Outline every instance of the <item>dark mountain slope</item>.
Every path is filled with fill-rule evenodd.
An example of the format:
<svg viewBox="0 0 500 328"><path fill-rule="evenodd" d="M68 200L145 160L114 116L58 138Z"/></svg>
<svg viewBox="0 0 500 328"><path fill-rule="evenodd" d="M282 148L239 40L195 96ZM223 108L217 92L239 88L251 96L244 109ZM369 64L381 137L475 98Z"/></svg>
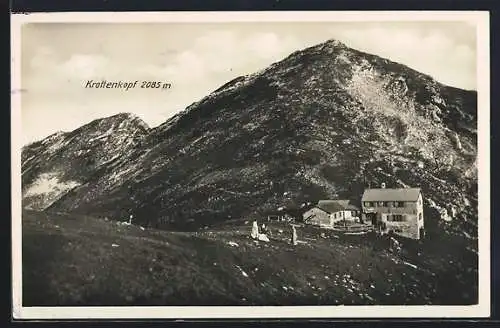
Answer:
<svg viewBox="0 0 500 328"><path fill-rule="evenodd" d="M23 207L38 209L44 209L49 206L68 191L89 181L104 167L135 147L139 141L147 134L148 127L142 120L130 114L119 114L106 118L95 120L71 132L59 132L37 142L25 146L22 151L22 175Z"/></svg>
<svg viewBox="0 0 500 328"><path fill-rule="evenodd" d="M102 214L117 218L133 213L139 223L162 227L185 226L187 222L195 227L214 222L289 206L299 206L305 202L330 197L350 198L358 202L365 186L386 183L388 187L421 186L424 192L426 212L430 222L438 224L440 217L446 220L455 219L454 228L474 236L477 219L476 128L476 93L443 86L430 77L388 60L351 49L336 41L330 41L293 54L259 73L235 79L158 127L153 129L138 149L106 166L90 183L75 188L52 206L52 210Z"/></svg>

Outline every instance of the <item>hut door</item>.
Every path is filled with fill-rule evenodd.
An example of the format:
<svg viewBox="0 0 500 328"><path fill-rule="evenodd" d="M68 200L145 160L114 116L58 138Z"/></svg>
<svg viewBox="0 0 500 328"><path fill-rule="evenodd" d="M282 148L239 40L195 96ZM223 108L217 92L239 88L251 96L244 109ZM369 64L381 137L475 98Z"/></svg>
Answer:
<svg viewBox="0 0 500 328"><path fill-rule="evenodd" d="M376 225L377 222L376 213L366 213L366 217L367 221L369 221L373 224L371 225Z"/></svg>

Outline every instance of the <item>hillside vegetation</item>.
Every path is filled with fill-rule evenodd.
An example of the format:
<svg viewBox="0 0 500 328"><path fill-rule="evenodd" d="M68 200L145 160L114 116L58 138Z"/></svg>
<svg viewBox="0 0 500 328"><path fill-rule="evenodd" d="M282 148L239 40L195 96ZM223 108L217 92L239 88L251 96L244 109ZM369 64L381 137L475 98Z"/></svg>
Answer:
<svg viewBox="0 0 500 328"><path fill-rule="evenodd" d="M76 305L249 305L423 304L477 304L477 266L475 254L470 251L462 251L463 238L454 237L427 243L403 241L403 253L396 254L389 251L385 240L378 239L373 235L345 235L309 227L298 227L299 245L290 246L290 228L281 223L271 223L271 241L267 243L250 240L250 224L241 221L198 232L170 232L125 225L103 219L25 211L23 218L23 306Z"/></svg>

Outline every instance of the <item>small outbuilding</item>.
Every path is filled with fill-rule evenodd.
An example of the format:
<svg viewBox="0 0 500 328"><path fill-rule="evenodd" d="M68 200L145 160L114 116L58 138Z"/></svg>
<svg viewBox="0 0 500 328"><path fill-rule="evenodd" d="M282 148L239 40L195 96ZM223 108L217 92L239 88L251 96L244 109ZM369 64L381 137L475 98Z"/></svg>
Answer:
<svg viewBox="0 0 500 328"><path fill-rule="evenodd" d="M304 223L324 227L333 227L335 223L342 221L354 221L360 219L360 209L348 200L320 200L317 205L304 213L303 216Z"/></svg>

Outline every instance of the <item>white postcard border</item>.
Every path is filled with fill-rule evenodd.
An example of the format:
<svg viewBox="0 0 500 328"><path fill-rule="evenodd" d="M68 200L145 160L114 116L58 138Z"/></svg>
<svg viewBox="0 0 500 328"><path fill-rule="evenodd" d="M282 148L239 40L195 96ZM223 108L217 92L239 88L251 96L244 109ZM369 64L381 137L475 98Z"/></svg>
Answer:
<svg viewBox="0 0 500 328"><path fill-rule="evenodd" d="M11 100L12 230L12 257L13 315L15 319L111 319L156 318L187 319L202 318L419 318L471 318L488 317L490 313L490 157L489 113L490 109L489 46L489 13L485 11L406 11L402 12L386 11L304 12L160 12L138 13L127 12L119 13L79 13L73 12L61 13L16 14L11 16ZM478 212L479 274L479 304L470 306L255 306L242 306L226 307L212 306L118 307L22 307L22 276L21 189L21 150L22 146L21 113L21 76L20 72L21 58L21 24L37 22L41 23L54 22L132 23L215 22L263 22L333 22L398 21L464 21L477 26L477 80L478 102L478 171L479 205Z"/></svg>

